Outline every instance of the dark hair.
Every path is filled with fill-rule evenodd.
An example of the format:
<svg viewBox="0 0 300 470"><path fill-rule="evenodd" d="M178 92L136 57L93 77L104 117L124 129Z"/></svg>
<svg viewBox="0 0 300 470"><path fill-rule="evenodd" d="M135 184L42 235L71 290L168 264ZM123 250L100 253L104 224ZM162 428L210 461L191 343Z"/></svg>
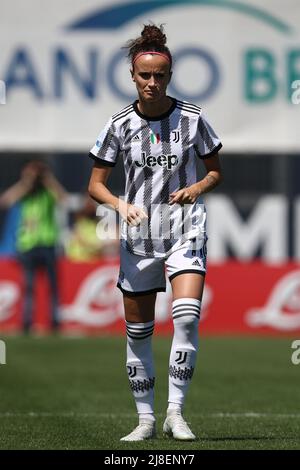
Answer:
<svg viewBox="0 0 300 470"><path fill-rule="evenodd" d="M167 55L170 61L170 69L172 66L172 56L169 49L166 45L167 39L166 35L164 33L163 25L157 26L153 24L145 25L140 37L128 41L124 48L128 48L128 56L133 64L135 58L138 54L142 52L153 51L162 53Z"/></svg>

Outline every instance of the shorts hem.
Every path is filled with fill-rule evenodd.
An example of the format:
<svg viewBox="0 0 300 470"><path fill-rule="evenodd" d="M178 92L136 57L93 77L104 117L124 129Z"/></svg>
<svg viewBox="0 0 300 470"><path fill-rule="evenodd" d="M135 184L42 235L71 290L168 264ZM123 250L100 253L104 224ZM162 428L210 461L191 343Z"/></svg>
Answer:
<svg viewBox="0 0 300 470"><path fill-rule="evenodd" d="M144 291L140 291L136 292L128 291L121 287L121 286L118 282L117 286L121 291L122 293L127 295L130 296L135 297L139 296L146 295L159 292L166 292L166 287L160 287L149 290Z"/></svg>
<svg viewBox="0 0 300 470"><path fill-rule="evenodd" d="M205 276L206 275L206 271L193 269L184 269L186 270L181 270L169 276L169 281L173 280L175 277L181 274L189 273L193 273L200 274Z"/></svg>

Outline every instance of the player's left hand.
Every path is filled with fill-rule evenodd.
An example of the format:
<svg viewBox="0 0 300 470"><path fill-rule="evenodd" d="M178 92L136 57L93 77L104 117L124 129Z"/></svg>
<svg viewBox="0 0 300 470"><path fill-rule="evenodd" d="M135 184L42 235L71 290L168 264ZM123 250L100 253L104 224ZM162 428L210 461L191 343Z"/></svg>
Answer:
<svg viewBox="0 0 300 470"><path fill-rule="evenodd" d="M169 204L172 205L177 203L181 205L188 204L193 204L196 200L199 195L199 190L196 185L190 185L192 186L177 191L170 194Z"/></svg>

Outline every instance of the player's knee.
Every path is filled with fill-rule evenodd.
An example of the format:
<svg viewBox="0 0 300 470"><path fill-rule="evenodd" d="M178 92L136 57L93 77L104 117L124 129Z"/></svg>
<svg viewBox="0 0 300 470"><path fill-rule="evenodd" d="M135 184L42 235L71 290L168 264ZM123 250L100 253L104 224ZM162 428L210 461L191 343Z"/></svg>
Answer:
<svg viewBox="0 0 300 470"><path fill-rule="evenodd" d="M173 320L174 328L174 335L180 339L184 343L194 343L198 336L198 329L199 319L194 316L188 316L187 316Z"/></svg>
<svg viewBox="0 0 300 470"><path fill-rule="evenodd" d="M174 326L180 325L188 329L192 329L197 326L200 318L201 305L201 301L197 299L189 298L183 298L181 299L177 299L173 302L172 309L172 314Z"/></svg>
<svg viewBox="0 0 300 470"><path fill-rule="evenodd" d="M144 296L135 298L128 296L124 296L124 302L125 316L126 320L133 323L137 323L148 322L153 321L154 317L154 310L155 300L150 296L146 296L150 298L149 299Z"/></svg>
<svg viewBox="0 0 300 470"><path fill-rule="evenodd" d="M198 326L200 317L201 303L199 300L191 298L181 298L183 299L178 299L173 302L173 307L172 312L174 328L174 334L179 342L183 344L188 343L197 344L198 340Z"/></svg>
<svg viewBox="0 0 300 470"><path fill-rule="evenodd" d="M198 326L200 313L199 311L199 316L191 315L187 314L179 318L173 318L173 321L174 327L179 326L179 325L186 328L191 329L196 328L194 327Z"/></svg>
<svg viewBox="0 0 300 470"><path fill-rule="evenodd" d="M151 347L153 333L154 329L154 321L145 323L134 323L126 321L127 341L127 357L133 357L144 361L151 356L152 352L152 345Z"/></svg>

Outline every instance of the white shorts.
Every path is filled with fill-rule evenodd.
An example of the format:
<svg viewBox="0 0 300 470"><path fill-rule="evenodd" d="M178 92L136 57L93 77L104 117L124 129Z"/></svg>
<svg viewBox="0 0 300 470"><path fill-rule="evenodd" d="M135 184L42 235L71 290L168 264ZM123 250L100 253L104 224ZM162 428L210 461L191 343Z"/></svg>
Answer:
<svg viewBox="0 0 300 470"><path fill-rule="evenodd" d="M165 270L170 281L179 274L188 273L195 273L206 274L206 253L207 255L206 244L207 238L204 238L202 242L197 241L196 250L194 240L189 240L185 242L175 251L165 258L152 258L136 255L129 252L121 246L120 255L120 271L117 286L123 293L134 296L150 294L156 292L165 292L166 286Z"/></svg>

